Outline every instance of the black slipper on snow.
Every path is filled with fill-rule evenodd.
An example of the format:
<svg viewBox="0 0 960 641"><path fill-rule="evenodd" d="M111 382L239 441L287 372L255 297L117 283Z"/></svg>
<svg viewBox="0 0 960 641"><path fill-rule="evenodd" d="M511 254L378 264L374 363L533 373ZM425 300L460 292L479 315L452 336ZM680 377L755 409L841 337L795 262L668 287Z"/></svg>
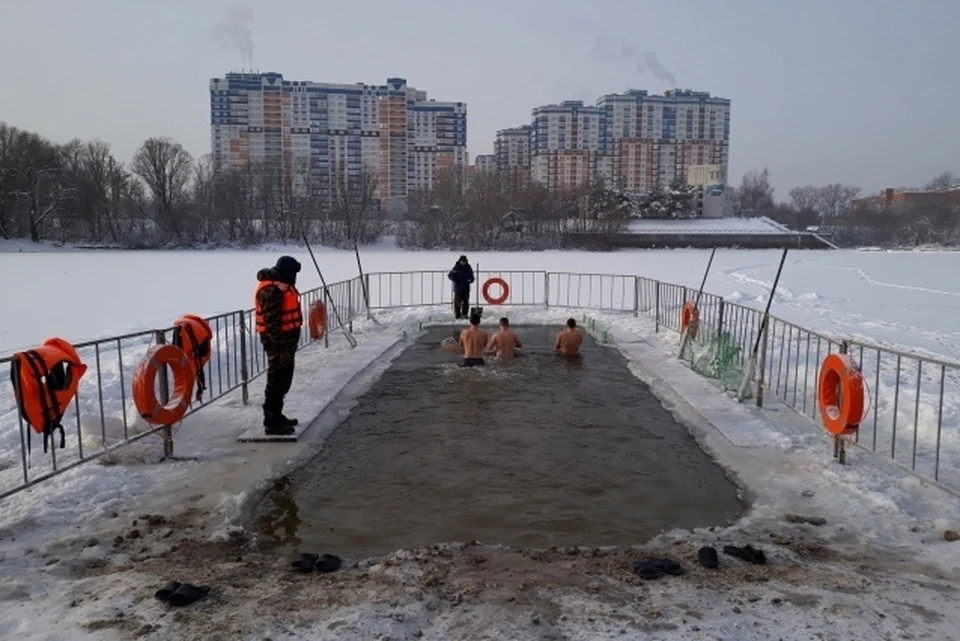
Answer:
<svg viewBox="0 0 960 641"><path fill-rule="evenodd" d="M718 555L716 551L713 547L706 546L699 548L698 555L698 561L703 567L710 568L717 568L719 565Z"/></svg>
<svg viewBox="0 0 960 641"><path fill-rule="evenodd" d="M210 590L210 586L196 586L187 583L183 583L178 586L169 599L170 604L176 606L185 606L194 603L208 594Z"/></svg>
<svg viewBox="0 0 960 641"><path fill-rule="evenodd" d="M300 557L291 563L291 565L296 571L308 573L314 571L316 568L319 557L317 554L307 553L301 553Z"/></svg>
<svg viewBox="0 0 960 641"><path fill-rule="evenodd" d="M342 559L337 556L329 554L322 554L319 558L315 565L315 570L319 572L328 573L337 571L342 566Z"/></svg>
<svg viewBox="0 0 960 641"><path fill-rule="evenodd" d="M656 566L662 573L673 576L678 576L682 575L686 572L679 563L669 558L658 558L652 560Z"/></svg>
<svg viewBox="0 0 960 641"><path fill-rule="evenodd" d="M761 565L766 564L766 558L764 552L748 544L748 545L740 547L734 546L724 546L723 551L727 554L735 557L752 564Z"/></svg>
<svg viewBox="0 0 960 641"><path fill-rule="evenodd" d="M156 592L154 597L162 601L169 601L172 595L181 585L181 583L176 581L170 581L162 588Z"/></svg>
<svg viewBox="0 0 960 641"><path fill-rule="evenodd" d="M644 580L652 580L661 577L663 573L656 559L646 559L644 560L634 562L633 566L634 572Z"/></svg>

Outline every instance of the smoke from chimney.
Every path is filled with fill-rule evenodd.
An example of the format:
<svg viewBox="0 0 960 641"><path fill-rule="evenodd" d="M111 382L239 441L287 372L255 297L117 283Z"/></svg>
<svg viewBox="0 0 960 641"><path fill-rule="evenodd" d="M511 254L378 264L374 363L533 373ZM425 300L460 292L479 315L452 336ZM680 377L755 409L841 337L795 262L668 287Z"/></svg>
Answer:
<svg viewBox="0 0 960 641"><path fill-rule="evenodd" d="M595 58L608 62L628 61L633 63L640 74L648 72L665 81L673 88L678 85L675 76L659 61L655 50L640 50L639 46L634 43L623 41L618 46L608 38L604 36L598 36L589 53Z"/></svg>
<svg viewBox="0 0 960 641"><path fill-rule="evenodd" d="M252 8L247 5L235 5L227 9L224 19L214 24L209 34L212 39L225 48L239 52L242 57L243 66L249 68L253 66L254 47L252 30L253 14Z"/></svg>

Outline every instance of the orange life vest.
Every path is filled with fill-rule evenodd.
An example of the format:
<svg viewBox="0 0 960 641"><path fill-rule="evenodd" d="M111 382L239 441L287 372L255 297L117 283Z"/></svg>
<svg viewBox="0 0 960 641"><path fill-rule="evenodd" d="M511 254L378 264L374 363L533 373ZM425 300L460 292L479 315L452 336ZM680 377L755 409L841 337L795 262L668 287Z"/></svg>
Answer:
<svg viewBox="0 0 960 641"><path fill-rule="evenodd" d="M44 453L48 450L48 440L57 429L60 433L60 448L65 448L65 436L61 421L63 416L77 392L81 378L87 370L72 345L60 338L49 338L41 347L14 354L11 366L11 375L15 396L22 418L38 433L43 434Z"/></svg>
<svg viewBox="0 0 960 641"><path fill-rule="evenodd" d="M265 280L258 283L255 296L255 316L257 332L262 335L267 331L265 322L263 318L259 294L264 287L275 286L279 288L283 294L283 299L280 331L284 332L291 331L297 331L301 329L303 320L299 294L296 288L292 285L278 281Z"/></svg>
<svg viewBox="0 0 960 641"><path fill-rule="evenodd" d="M173 344L180 349L188 356L195 372L197 385L196 400L202 402L202 395L206 388L204 367L211 358L211 342L213 335L209 324L205 319L188 313L174 322Z"/></svg>

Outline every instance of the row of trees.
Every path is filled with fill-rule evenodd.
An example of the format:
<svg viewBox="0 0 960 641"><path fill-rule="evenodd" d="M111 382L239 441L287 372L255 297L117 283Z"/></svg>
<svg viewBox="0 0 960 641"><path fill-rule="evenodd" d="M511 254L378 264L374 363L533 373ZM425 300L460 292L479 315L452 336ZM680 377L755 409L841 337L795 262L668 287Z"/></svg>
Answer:
<svg viewBox="0 0 960 641"><path fill-rule="evenodd" d="M296 239L304 232L328 245L349 245L375 241L386 227L376 194L376 177L365 173L348 181L343 172L335 172L325 184L319 186L306 165L293 167L284 174L278 165L255 163L239 171L219 172L209 155L195 160L180 144L167 138L148 138L126 165L114 158L109 145L101 141L54 143L38 135L0 122L0 233L2 237L136 247L181 246L200 244L248 244Z"/></svg>
<svg viewBox="0 0 960 641"><path fill-rule="evenodd" d="M114 158L109 145L99 140L56 144L38 135L0 122L0 237L135 247L247 244L296 240L304 233L325 245L344 246L374 242L389 229L377 195L377 177L367 172L348 177L337 168L322 182L306 164L286 167L255 162L241 169L220 172L208 155L195 160L180 144L167 138L148 138L126 165ZM679 182L640 195L598 179L580 188L556 193L513 174L481 172L464 185L462 174L448 172L431 189L410 194L406 219L394 230L402 246L421 248L461 247L471 249L502 247L539 248L559 246L567 234L593 234L600 238L622 230L631 218L692 218L694 189ZM800 186L789 190L787 202L776 202L768 170L747 172L737 193L736 212L746 216L767 216L798 230L813 226L828 228L844 244L908 245L935 242L960 243L960 208L945 206L878 206L850 211L861 190L851 185ZM944 173L929 182L924 189L944 188L960 182L956 175Z"/></svg>
<svg viewBox="0 0 960 641"><path fill-rule="evenodd" d="M608 184L599 178L579 188L552 192L542 185L505 172L480 172L463 185L461 178L453 174L442 175L434 188L412 194L409 200L409 221L399 226L397 237L401 246L427 249L457 246L466 249L515 248L551 248L560 246L566 236L572 234L591 234L601 242L603 238L623 230L632 218L685 218L693 216L693 188L679 182L641 194L631 193L618 184Z"/></svg>
<svg viewBox="0 0 960 641"><path fill-rule="evenodd" d="M874 203L853 209L851 203L861 197L861 188L852 185L832 184L821 186L806 185L792 188L788 193L788 202L776 202L770 180L770 171L765 168L760 171L747 171L737 192L736 211L743 216L766 216L791 228L801 230L813 227L831 232L835 241L843 245L913 246L927 243L960 244L960 206L947 204L925 204L921 205ZM920 187L900 187L895 191L922 191L941 190L960 185L960 177L951 172L943 172Z"/></svg>

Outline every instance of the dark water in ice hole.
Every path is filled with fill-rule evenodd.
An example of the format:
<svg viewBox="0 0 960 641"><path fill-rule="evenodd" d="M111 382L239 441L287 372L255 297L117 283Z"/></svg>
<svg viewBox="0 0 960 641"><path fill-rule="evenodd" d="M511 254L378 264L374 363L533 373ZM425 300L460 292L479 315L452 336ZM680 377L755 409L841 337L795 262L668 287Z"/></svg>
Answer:
<svg viewBox="0 0 960 641"><path fill-rule="evenodd" d="M658 401L646 385L631 375L621 354L585 338L580 362L569 362L551 352L557 327L524 326L515 328L525 345L525 356L501 363L490 357L485 368L461 368L458 356L438 351L440 341L454 332L453 328L435 328L400 355L329 438L324 448L307 466L277 481L257 510L256 522L261 535L283 546L360 557L441 542L478 540L484 543L528 547L637 544L668 528L718 525L733 521L743 510L734 485Z"/></svg>

